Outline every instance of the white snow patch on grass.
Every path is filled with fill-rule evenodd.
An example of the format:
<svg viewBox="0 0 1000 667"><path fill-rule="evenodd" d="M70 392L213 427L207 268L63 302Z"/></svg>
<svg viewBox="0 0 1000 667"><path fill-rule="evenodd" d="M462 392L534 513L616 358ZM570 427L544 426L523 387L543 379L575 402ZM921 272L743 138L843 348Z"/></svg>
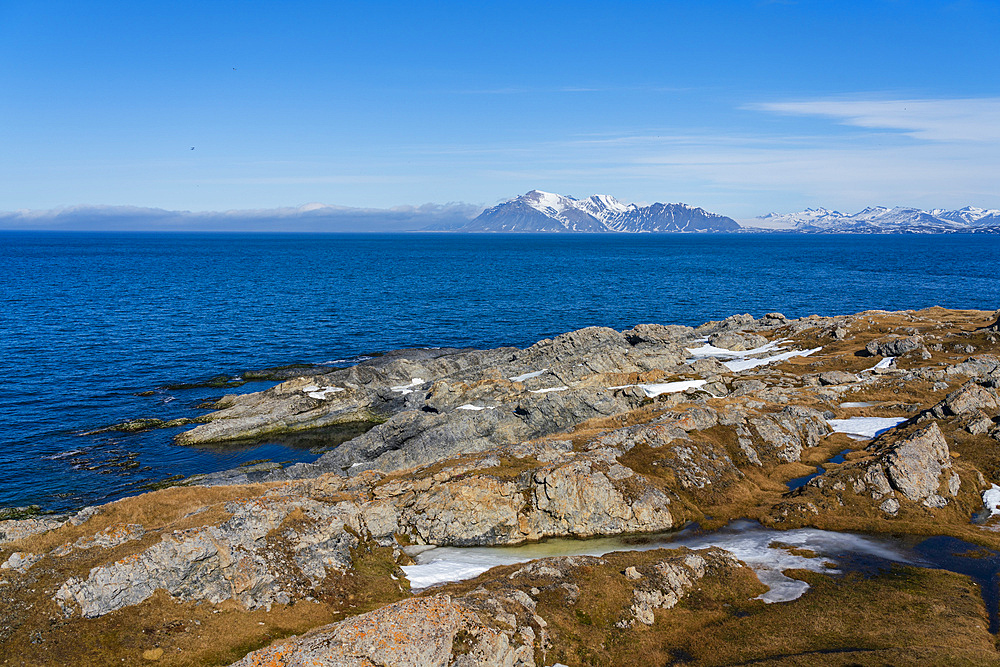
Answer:
<svg viewBox="0 0 1000 667"><path fill-rule="evenodd" d="M844 433L855 439L871 439L906 421L905 417L898 418L894 417L885 418L877 417L851 417L853 418L827 420L832 429L836 432Z"/></svg>
<svg viewBox="0 0 1000 667"><path fill-rule="evenodd" d="M894 363L896 357L886 357L881 360L874 366L868 369L863 369L865 370L861 372L867 371L871 371L881 369L886 369L891 367Z"/></svg>
<svg viewBox="0 0 1000 667"><path fill-rule="evenodd" d="M839 404L839 408L859 408L870 407L875 406L880 404L876 402L844 402Z"/></svg>
<svg viewBox="0 0 1000 667"><path fill-rule="evenodd" d="M545 368L539 371L531 372L509 378L510 381L515 382L522 382L529 379L540 376L545 373L549 369Z"/></svg>
<svg viewBox="0 0 1000 667"><path fill-rule="evenodd" d="M646 395L651 398L668 393L675 393L685 391L692 388L698 388L708 383L706 380L691 380L687 381L679 381L667 383L651 384L643 384L635 385L643 390Z"/></svg>

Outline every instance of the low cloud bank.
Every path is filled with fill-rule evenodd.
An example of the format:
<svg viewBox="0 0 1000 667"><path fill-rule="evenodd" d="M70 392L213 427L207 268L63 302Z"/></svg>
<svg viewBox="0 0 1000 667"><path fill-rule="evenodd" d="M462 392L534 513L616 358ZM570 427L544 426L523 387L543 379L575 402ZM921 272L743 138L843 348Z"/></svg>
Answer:
<svg viewBox="0 0 1000 667"><path fill-rule="evenodd" d="M464 203L428 204L417 206L401 206L388 209L369 209L342 207L315 203L296 207L215 212L170 211L161 209L126 206L77 206L47 210L22 210L11 212L0 212L0 230L97 231L176 231L199 232L390 232L451 229L461 226L480 213L483 207Z"/></svg>

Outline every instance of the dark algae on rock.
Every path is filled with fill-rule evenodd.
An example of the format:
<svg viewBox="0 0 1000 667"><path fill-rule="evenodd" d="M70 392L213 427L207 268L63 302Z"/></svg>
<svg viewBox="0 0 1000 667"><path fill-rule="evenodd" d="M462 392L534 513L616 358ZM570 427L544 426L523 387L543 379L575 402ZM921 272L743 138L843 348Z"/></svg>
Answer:
<svg viewBox="0 0 1000 667"><path fill-rule="evenodd" d="M525 348L399 350L343 368L294 368L263 392L225 395L176 436L178 445L232 448L269 438L301 437L299 446L327 450L311 464L262 460L65 516L12 512L0 519L0 658L10 664L473 665L996 664L998 525L989 491L1000 481L1000 354L995 312L934 309L919 311L871 311L836 317L735 316L696 327L642 324L622 332L597 326L563 334ZM576 538L579 551L476 571L474 578L415 589L408 580L426 548L531 545L547 538ZM709 531L746 518L786 537L769 545L798 596L767 597L777 578L739 548L718 546L629 549L650 537L697 523ZM840 535L909 536L917 556L868 567L811 550L794 529ZM616 550L588 556L589 538L628 537ZM164 426L155 416L116 425L119 432Z"/></svg>

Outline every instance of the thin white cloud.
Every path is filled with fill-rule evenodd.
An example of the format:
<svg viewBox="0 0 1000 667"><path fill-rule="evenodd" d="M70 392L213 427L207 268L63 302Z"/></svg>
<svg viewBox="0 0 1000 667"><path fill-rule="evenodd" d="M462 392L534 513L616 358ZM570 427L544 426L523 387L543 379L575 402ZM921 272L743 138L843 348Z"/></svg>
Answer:
<svg viewBox="0 0 1000 667"><path fill-rule="evenodd" d="M895 131L921 140L940 142L1000 142L1000 98L988 98L944 99L822 100L760 103L746 107L755 110L802 116L818 116L830 118L841 124L872 129Z"/></svg>

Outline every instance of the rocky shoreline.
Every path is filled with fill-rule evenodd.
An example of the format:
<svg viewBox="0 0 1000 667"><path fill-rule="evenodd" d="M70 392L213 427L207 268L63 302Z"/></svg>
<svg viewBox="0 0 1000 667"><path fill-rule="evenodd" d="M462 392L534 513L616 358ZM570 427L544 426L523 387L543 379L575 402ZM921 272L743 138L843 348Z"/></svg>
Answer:
<svg viewBox="0 0 1000 667"><path fill-rule="evenodd" d="M0 520L0 656L10 664L114 664L541 665L628 664L791 664L902 659L904 649L887 634L903 622L928 643L908 647L925 662L982 664L1000 659L976 585L959 575L897 568L859 580L818 573L799 574L813 587L801 600L768 605L756 599L765 588L750 568L723 549L650 551L556 558L490 571L471 582L414 592L402 570L421 546L508 546L542 539L659 533L696 522L708 529L744 517L775 527L957 537L991 552L1000 548L992 507L1000 491L1000 336L997 313L936 309L788 319L779 314L738 315L697 327L644 324L622 332L594 327L564 334L526 348L399 350L345 369L312 368L263 392L226 396L177 437L177 445L227 442L335 427L351 428L353 437L309 464L261 465L201 476L184 485L88 509L66 519ZM868 620L833 641L821 628L853 610ZM769 632L777 623L805 615L813 631ZM944 642L933 605L953 610ZM820 598L838 607L817 609Z"/></svg>

